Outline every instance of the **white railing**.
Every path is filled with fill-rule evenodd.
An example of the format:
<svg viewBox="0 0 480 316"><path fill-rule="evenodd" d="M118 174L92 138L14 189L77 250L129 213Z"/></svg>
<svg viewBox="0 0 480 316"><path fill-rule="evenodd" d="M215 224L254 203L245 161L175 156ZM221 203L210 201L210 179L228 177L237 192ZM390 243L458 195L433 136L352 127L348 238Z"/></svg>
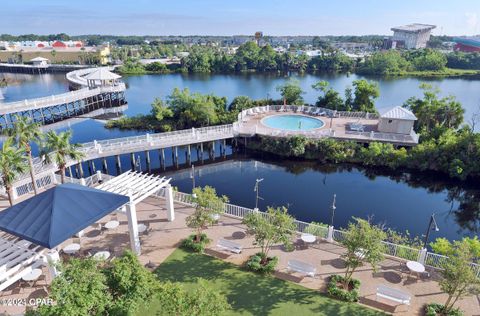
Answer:
<svg viewBox="0 0 480 316"><path fill-rule="evenodd" d="M66 75L66 79L71 83L78 86L84 86L84 87L88 86L87 80L83 77L99 69L101 68L90 67L92 68L90 68L77 70L69 72ZM111 71L115 68L113 67L103 67L110 71Z"/></svg>
<svg viewBox="0 0 480 316"><path fill-rule="evenodd" d="M361 118L368 119L377 119L379 118L378 114L374 113L364 112L358 112L338 111L320 107L312 106L283 105L269 105L263 106L255 107L243 110L238 115L238 121L248 120L249 116L264 113L271 111L280 111L300 113L302 112L304 113L323 112L326 116L331 117Z"/></svg>
<svg viewBox="0 0 480 316"><path fill-rule="evenodd" d="M233 138L233 127L230 123L226 125L214 126L201 128L182 130L171 132L152 134L148 134L139 136L127 137L89 142L80 144L80 151L85 154L84 161L116 155L124 154L152 149L186 145L223 139ZM35 174L40 175L58 171L58 167L53 163L46 164L38 157L34 157L34 164ZM28 181L30 176L29 173L25 173L14 183L14 187L18 187L17 183L23 184L22 181ZM78 161L67 159L67 167L78 163Z"/></svg>
<svg viewBox="0 0 480 316"><path fill-rule="evenodd" d="M30 178L27 178L21 182L16 184L14 188L16 196L19 197L34 192L33 185ZM56 180L54 175L55 174L51 173L39 177L36 179L37 187L40 189L45 188L54 184Z"/></svg>
<svg viewBox="0 0 480 316"><path fill-rule="evenodd" d="M418 136L413 130L410 135L406 135L390 133L375 132L373 131L369 132L365 132L355 131L346 130L345 132L346 138L350 138L349 136L353 136L352 138L356 138L355 135L362 139L366 139L365 138L377 141L396 142L406 142L404 143L418 142ZM341 135L336 137L342 137Z"/></svg>
<svg viewBox="0 0 480 316"><path fill-rule="evenodd" d="M86 88L65 93L51 96L12 102L2 104L0 108L0 115L2 115L24 111L32 110L49 107L57 105L69 103L85 99L100 94L105 93L120 92L125 90L125 83L121 83L113 86L104 86L92 89Z"/></svg>
<svg viewBox="0 0 480 316"><path fill-rule="evenodd" d="M422 250L385 241L381 241L384 246L384 254L391 257L403 260L421 261ZM326 226L295 220L296 230L299 233L307 232L312 233L321 238L327 240L328 230ZM248 213L256 212L255 210L231 204L225 203L224 211L226 215L241 219L245 217ZM441 270L443 265L449 257L433 253L427 252L425 257L424 264L429 267ZM174 192L174 201L187 205L192 206L193 197L189 194L181 192ZM333 240L336 242L341 242L345 237L347 232L341 230L333 229ZM480 276L480 264L474 263L470 263L478 278ZM157 194L158 197L165 198L165 189L161 189ZM269 214L259 211L257 212L267 217Z"/></svg>
<svg viewBox="0 0 480 316"><path fill-rule="evenodd" d="M420 257L420 254L421 250L406 246L392 243L386 241L382 241L383 245L385 246L384 249L384 254L388 255L389 256L400 258L407 260L411 260L418 261Z"/></svg>

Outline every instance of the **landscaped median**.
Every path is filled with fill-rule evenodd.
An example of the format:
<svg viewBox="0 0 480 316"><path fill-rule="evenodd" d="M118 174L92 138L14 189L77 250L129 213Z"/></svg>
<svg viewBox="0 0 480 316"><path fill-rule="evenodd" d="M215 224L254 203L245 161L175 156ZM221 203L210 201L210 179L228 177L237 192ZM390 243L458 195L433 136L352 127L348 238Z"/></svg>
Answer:
<svg viewBox="0 0 480 316"><path fill-rule="evenodd" d="M232 264L201 254L193 253L178 249L163 262L155 271L159 280L166 281L179 282L186 288L192 288L198 278L205 279L208 286L220 291L226 296L232 309L225 313L228 315L384 315L384 313L365 307L356 303L348 303L329 298L324 294L284 280L278 279L272 276L262 275L247 271ZM156 301L149 308L141 311L136 315L143 315L161 313L162 307Z"/></svg>

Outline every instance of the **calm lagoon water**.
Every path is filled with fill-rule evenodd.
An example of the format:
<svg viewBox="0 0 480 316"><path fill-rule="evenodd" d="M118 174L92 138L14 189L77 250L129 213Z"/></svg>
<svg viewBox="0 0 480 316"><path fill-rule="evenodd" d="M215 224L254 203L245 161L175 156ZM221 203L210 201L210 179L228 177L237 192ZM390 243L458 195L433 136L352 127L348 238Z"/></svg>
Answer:
<svg viewBox="0 0 480 316"><path fill-rule="evenodd" d="M253 188L256 178L265 178L261 185L261 196L260 207L286 205L299 220L329 222L333 194L337 194L336 226L346 226L351 216L372 217L375 222L385 222L388 226L402 231L407 230L416 235L424 234L431 212L436 211L440 231L431 233L433 238L442 236L453 239L466 235L478 235L480 231L480 188L477 184L451 182L441 178L422 174L396 173L376 171L349 166L321 165L309 162L289 161L267 157L238 154L231 159L201 166L197 162L196 185L212 185L222 194L229 196L232 203L252 208L255 202ZM275 87L285 80L284 76L251 74L247 75L192 75L174 74L133 76L123 78L128 86L126 95L129 105L128 116L150 112L150 104L155 97L165 97L175 88L189 88L192 92L210 93L227 97L230 102L236 95L245 95L255 98L279 98ZM0 74L0 78L8 76L22 82L2 90L7 102L35 97L46 96L67 91L69 87L62 74L32 75ZM439 87L443 95L454 94L466 109L466 119L480 106L480 80L454 78L448 79L428 80L432 84ZM380 109L401 104L411 96L422 96L418 86L422 80L417 78L406 78L388 79L370 78L379 81L381 95L376 105ZM79 142L144 134L133 131L106 130L101 122L90 119L70 126L74 133L74 141ZM314 103L318 93L311 88L312 84L320 80L328 80L333 88L342 91L360 76L353 75L303 75L296 76L306 93L304 97L307 102ZM159 156L151 152L152 168L157 172L170 174L173 178L173 184L179 187L181 191L190 192L192 185L188 168L172 171L159 170ZM126 154L122 159L123 168L130 167L130 158ZM115 174L113 158L108 158L109 172ZM167 164L171 164L171 153L166 151ZM184 151L180 149L181 164L185 162ZM137 153L140 161L144 162L144 153ZM143 162L139 167L145 170L146 166ZM98 170L101 165L98 160L96 164ZM197 158L194 150L193 159Z"/></svg>

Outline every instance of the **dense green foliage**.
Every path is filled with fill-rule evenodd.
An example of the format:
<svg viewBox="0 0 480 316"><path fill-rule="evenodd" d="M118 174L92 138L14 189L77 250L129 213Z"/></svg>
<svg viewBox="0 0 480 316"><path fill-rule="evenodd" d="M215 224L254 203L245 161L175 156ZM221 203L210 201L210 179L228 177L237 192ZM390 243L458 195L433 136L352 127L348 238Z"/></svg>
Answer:
<svg viewBox="0 0 480 316"><path fill-rule="evenodd" d="M331 299L318 291L310 289L298 284L272 277L252 273L233 264L204 255L193 254L180 249L175 251L157 268L156 272L160 280L176 282L181 282L184 288L196 289L197 285L197 278L204 278L210 288L220 291L227 297L233 309L223 313L213 313L209 315L293 315L318 316L385 315L379 311L357 304L353 304ZM137 315L141 316L160 313L164 307L163 302L158 302L140 311Z"/></svg>
<svg viewBox="0 0 480 316"><path fill-rule="evenodd" d="M65 172L67 164L67 158L75 161L79 161L86 155L80 149L81 145L76 143L71 143L72 133L71 129L57 134L54 130L46 132L44 139L42 139L41 148L41 156L45 157L45 163L49 163L54 162L59 168L61 175L61 182L65 183Z"/></svg>
<svg viewBox="0 0 480 316"><path fill-rule="evenodd" d="M358 67L358 72L362 74L379 75L400 75L407 74L414 71L436 71L440 72L444 70L447 64L447 59L445 55L438 51L430 49L423 49L425 50L420 50L400 52L395 50L383 51L377 52L366 58L364 62Z"/></svg>
<svg viewBox="0 0 480 316"><path fill-rule="evenodd" d="M447 66L451 68L464 69L473 69L480 70L480 52L470 53L463 52L457 51L459 52L454 52L447 55Z"/></svg>
<svg viewBox="0 0 480 316"><path fill-rule="evenodd" d="M349 85L345 90L344 94L345 96L345 100L343 100L339 93L329 86L328 81L320 81L311 86L313 88L323 93L318 98L316 104L318 106L334 110L343 111L358 111L374 113L376 112L375 101L379 96L379 90L378 83L373 81L368 81L364 79L353 80L353 90Z"/></svg>
<svg viewBox="0 0 480 316"><path fill-rule="evenodd" d="M412 111L416 116L418 120L416 122L416 130L425 135L430 135L434 129L458 129L463 122L464 110L460 102L456 101L455 97L450 96L439 98L439 91L428 84L421 84L420 87L424 92L423 98L412 97L407 100L404 106Z"/></svg>
<svg viewBox="0 0 480 316"><path fill-rule="evenodd" d="M194 234L189 235L188 237L183 240L182 241L182 247L189 250L199 253L203 253L205 250L207 246L211 241L205 233L200 233L200 235Z"/></svg>
<svg viewBox="0 0 480 316"><path fill-rule="evenodd" d="M304 100L302 96L304 93L301 88L300 85L299 81L295 79L289 79L288 81L283 84L276 87L276 90L279 91L282 98L284 102L284 104L293 105L300 105L304 104Z"/></svg>
<svg viewBox="0 0 480 316"><path fill-rule="evenodd" d="M462 298L475 295L480 294L480 279L476 276L476 271L472 268L471 263L475 258L475 255L472 250L472 246L469 240L465 239L461 241L454 241L451 246L451 247L447 254L449 259L444 261L442 265L440 287L448 296L442 311L447 314L454 309L454 306L457 301Z"/></svg>
<svg viewBox="0 0 480 316"><path fill-rule="evenodd" d="M148 309L153 300L162 302L164 315L170 315L175 310L177 315L210 315L214 312L225 311L229 306L224 296L199 280L197 291L187 291L178 284L167 282L161 282L156 276L141 265L136 255L127 250L124 255L109 262L100 261L93 258L71 258L67 263L63 263L60 267L61 274L53 280L49 296L56 303L52 305L43 305L35 310L28 311L26 315L35 316L83 315L135 315L140 309Z"/></svg>
<svg viewBox="0 0 480 316"><path fill-rule="evenodd" d="M448 256L449 255L454 252L455 248L455 244L445 238L437 238L434 242L430 243L432 250L436 253ZM472 238L468 237L464 237L461 241L469 245L470 251L473 257L475 262L479 262L477 261L480 260L480 240L477 235Z"/></svg>
<svg viewBox="0 0 480 316"><path fill-rule="evenodd" d="M15 140L9 137L3 142L2 147L0 153L0 169L2 184L5 188L8 196L9 202L12 207L13 203L13 183L17 178L20 175L26 171L28 167L27 160L25 153L24 148L19 148L14 145Z"/></svg>
<svg viewBox="0 0 480 316"><path fill-rule="evenodd" d="M456 308L452 309L447 313L443 312L445 308L443 304L432 303L425 306L425 316L437 316L441 315L446 316L463 316L464 314L460 309Z"/></svg>
<svg viewBox="0 0 480 316"><path fill-rule="evenodd" d="M183 316L192 316L190 315L202 316L219 315L229 310L231 307L227 300L227 297L219 291L213 289L208 285L206 280L199 278L192 291L189 287L185 287L177 283L173 283L167 282L161 285L160 295L158 295L156 303L160 306L160 310L155 313L155 315L162 316L168 316L172 315ZM147 315L151 314L150 309L147 314L143 313L137 313L140 315Z"/></svg>
<svg viewBox="0 0 480 316"><path fill-rule="evenodd" d="M208 94L192 93L187 89L179 90L177 87L164 101L158 98L153 101L150 115L142 115L114 120L107 123L106 128L119 128L162 131L166 132L174 130L230 123L236 120L237 111L228 111L226 98Z"/></svg>
<svg viewBox="0 0 480 316"><path fill-rule="evenodd" d="M275 257L267 257L262 253L257 253L254 255L250 256L247 262L246 261L246 266L249 270L257 272L263 274L270 274L274 272L276 267L278 263L278 257L274 256Z"/></svg>
<svg viewBox="0 0 480 316"><path fill-rule="evenodd" d="M359 299L359 293L360 281L356 279L350 279L348 284L349 290L345 289L343 285L345 284L346 280L344 276L338 275L332 275L327 285L327 291L328 295L343 301L352 302L357 302Z"/></svg>

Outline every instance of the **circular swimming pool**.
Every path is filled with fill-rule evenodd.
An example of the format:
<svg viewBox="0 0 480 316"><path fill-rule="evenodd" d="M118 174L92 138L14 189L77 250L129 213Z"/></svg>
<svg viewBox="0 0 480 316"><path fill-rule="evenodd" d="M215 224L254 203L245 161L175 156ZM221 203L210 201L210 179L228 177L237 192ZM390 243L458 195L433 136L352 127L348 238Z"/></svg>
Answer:
<svg viewBox="0 0 480 316"><path fill-rule="evenodd" d="M293 131L306 131L323 127L324 123L322 120L302 115L275 115L264 118L261 122L265 125L271 128Z"/></svg>

